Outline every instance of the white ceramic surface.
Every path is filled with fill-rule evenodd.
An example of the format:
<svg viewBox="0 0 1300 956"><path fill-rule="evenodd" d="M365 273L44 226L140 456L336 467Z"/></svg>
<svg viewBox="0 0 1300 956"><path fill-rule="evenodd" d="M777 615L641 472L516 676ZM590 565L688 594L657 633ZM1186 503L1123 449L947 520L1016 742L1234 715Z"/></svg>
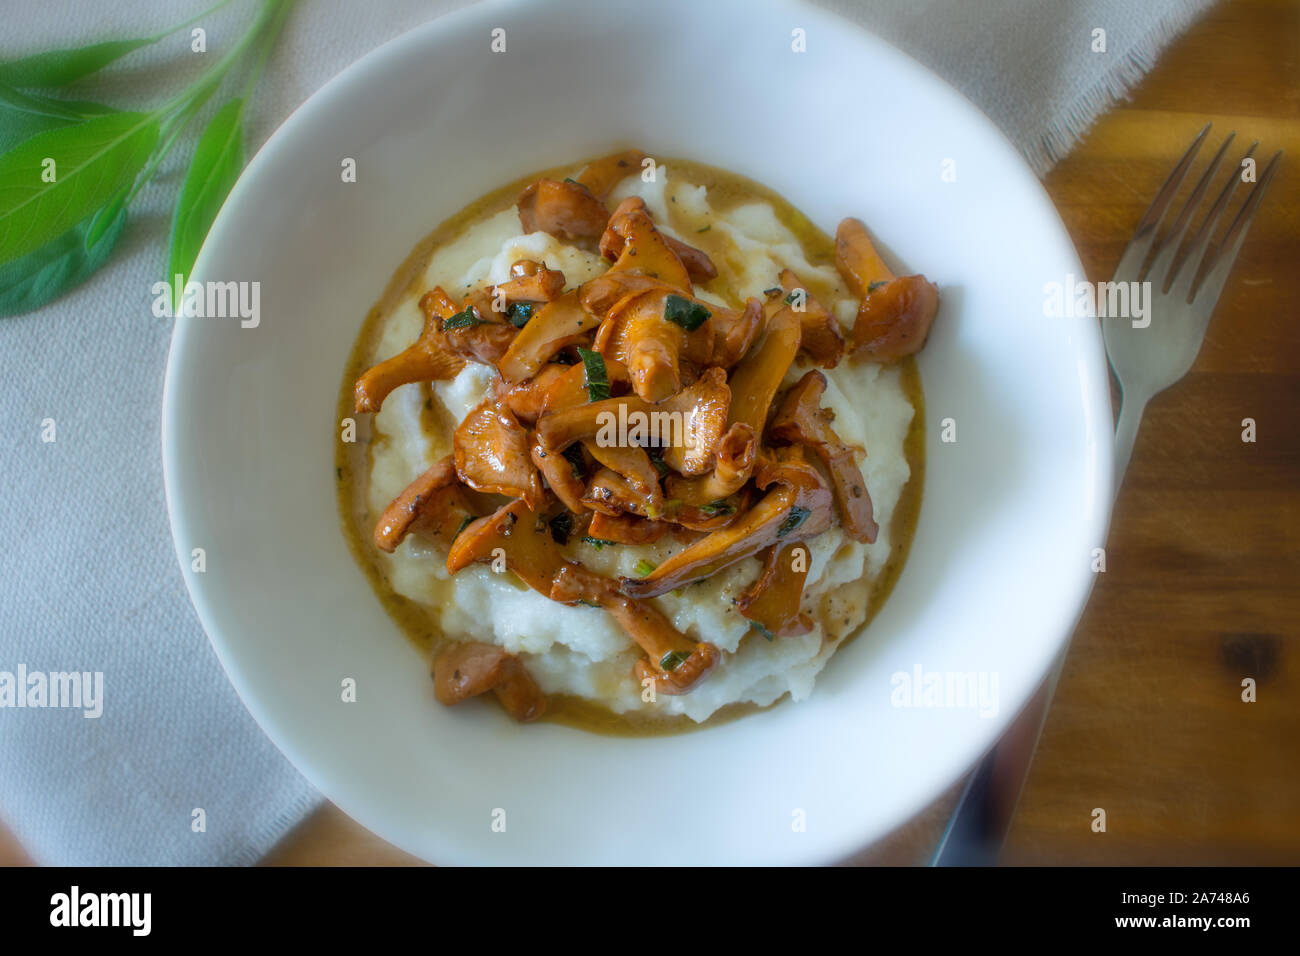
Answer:
<svg viewBox="0 0 1300 956"><path fill-rule="evenodd" d="M248 330L232 319L179 319L165 383L163 441L168 503L177 549L197 611L230 678L264 730L322 792L379 836L437 863L813 863L840 859L905 821L963 773L1007 726L1067 639L1091 588L1090 550L1103 544L1110 503L1110 410L1103 352L1094 320L1043 317L1043 284L1084 273L1051 203L1011 146L967 101L892 47L815 8L794 4L671 0L645 5L557 0L476 5L404 35L345 70L294 114L250 163L213 228L195 270L198 280L261 280L261 325ZM774 187L830 232L845 214L863 217L899 263L940 283L943 308L920 362L927 400L927 484L912 555L891 599L866 633L833 659L811 699L682 737L607 739L552 725L516 727L493 706L439 707L424 662L388 618L345 546L336 513L333 457L340 372L363 317L412 245L468 201L527 172L628 145L726 167ZM892 707L891 675L924 671L997 673L999 712ZM488 52L492 28L507 29L507 53ZM340 182L342 158L357 159L357 183ZM340 702L340 681L356 678L358 701ZM206 573L190 572L193 547L207 549ZM957 442L940 442L942 419L956 419ZM807 53L791 52L792 29L806 30ZM956 182L940 180L944 160L955 161ZM496 809L505 809L506 832L492 830Z"/></svg>

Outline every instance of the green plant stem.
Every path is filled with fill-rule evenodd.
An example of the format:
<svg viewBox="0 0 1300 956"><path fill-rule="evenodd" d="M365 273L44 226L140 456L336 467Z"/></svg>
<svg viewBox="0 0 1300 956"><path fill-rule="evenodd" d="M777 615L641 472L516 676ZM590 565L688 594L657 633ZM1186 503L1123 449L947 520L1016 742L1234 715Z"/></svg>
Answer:
<svg viewBox="0 0 1300 956"><path fill-rule="evenodd" d="M155 150L149 161L136 180L126 198L125 202L129 204L143 187L148 183L170 151L183 131L216 89L214 85L199 92L183 109L169 117L163 128L160 144Z"/></svg>
<svg viewBox="0 0 1300 956"><path fill-rule="evenodd" d="M202 93L207 87L216 88L232 66L259 35L264 27L285 4L285 0L266 0L255 22L228 53L209 71L171 100L155 111L155 115L161 118L172 113L185 106L188 101Z"/></svg>
<svg viewBox="0 0 1300 956"><path fill-rule="evenodd" d="M243 94L246 98L260 75L274 41L292 4L292 0L266 0L256 21L233 48L208 72L171 101L156 111L154 115L167 118L161 143L136 181L126 199L128 204L152 177L183 131L204 104L217 89L231 67L269 24L270 28L262 38L263 42L253 75ZM224 0L216 9L231 1Z"/></svg>
<svg viewBox="0 0 1300 956"><path fill-rule="evenodd" d="M260 78L267 61L290 10L296 0L279 0L279 7L274 17L270 22L262 39L262 46L241 96L247 101Z"/></svg>
<svg viewBox="0 0 1300 956"><path fill-rule="evenodd" d="M215 13L229 4L233 0L221 0L213 6L189 19L149 38L151 42L156 42L184 29Z"/></svg>

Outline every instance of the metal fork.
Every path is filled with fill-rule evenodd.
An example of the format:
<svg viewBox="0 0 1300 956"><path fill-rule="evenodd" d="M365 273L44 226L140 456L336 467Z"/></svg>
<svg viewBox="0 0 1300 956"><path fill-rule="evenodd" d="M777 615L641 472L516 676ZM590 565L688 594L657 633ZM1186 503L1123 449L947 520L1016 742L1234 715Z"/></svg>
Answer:
<svg viewBox="0 0 1300 956"><path fill-rule="evenodd" d="M1108 359L1121 388L1122 404L1116 429L1115 492L1119 489L1130 459L1143 413L1150 399L1183 378L1199 353L1209 320L1283 152L1275 153L1218 244L1208 253L1212 237L1243 174L1244 161L1251 159L1259 142L1253 143L1228 177L1190 242L1185 240L1195 214L1236 133L1228 134L1168 230L1160 236L1159 229L1212 126L1207 123L1181 158L1142 217L1117 266L1112 283L1150 282L1146 322L1123 316L1107 316L1101 321ZM1068 647L1020 714L971 775L931 861L936 866L988 865L996 862L1026 778Z"/></svg>
<svg viewBox="0 0 1300 956"><path fill-rule="evenodd" d="M1259 144L1253 143L1229 176L1189 244L1184 241L1196 211L1236 133L1230 133L1211 160L1168 232L1157 241L1157 232L1212 125L1206 124L1170 175L1138 225L1117 266L1112 282L1150 281L1149 326L1140 327L1126 317L1104 317L1102 324L1107 356L1123 393L1115 445L1116 492L1126 471L1144 410L1152 397L1180 380L1190 369L1199 352L1212 313L1283 152L1275 153L1218 245L1207 255L1210 241L1243 174L1243 167Z"/></svg>

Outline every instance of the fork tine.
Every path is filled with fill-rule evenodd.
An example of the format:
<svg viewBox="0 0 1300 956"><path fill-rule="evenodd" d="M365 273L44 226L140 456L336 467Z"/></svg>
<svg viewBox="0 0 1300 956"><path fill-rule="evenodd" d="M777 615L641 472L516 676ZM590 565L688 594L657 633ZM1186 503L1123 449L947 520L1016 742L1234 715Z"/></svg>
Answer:
<svg viewBox="0 0 1300 956"><path fill-rule="evenodd" d="M1207 273L1201 284L1193 288L1190 300L1200 299L1212 307L1221 293L1224 285L1260 205L1265 191L1271 180L1283 154L1280 149L1272 158L1234 220L1227 233L1208 259Z"/></svg>
<svg viewBox="0 0 1300 956"><path fill-rule="evenodd" d="M1192 287L1204 276L1207 259L1204 255L1211 241L1215 229L1240 181L1239 171L1242 163L1253 156L1259 144L1256 140L1250 146L1240 161L1229 175L1221 191L1203 220L1196 234L1189 244L1179 265L1180 274L1170 292L1175 296L1190 304ZM1182 264L1193 263L1193 268L1181 273Z"/></svg>
<svg viewBox="0 0 1300 956"><path fill-rule="evenodd" d="M1202 197L1216 174L1227 149L1235 137L1235 132L1230 132L1211 160L1193 190L1184 203L1174 222L1156 249L1156 254L1148 268L1148 276L1160 284L1161 292L1167 291L1185 261L1185 256L1180 258L1171 266L1181 248L1194 212L1200 204Z"/></svg>
<svg viewBox="0 0 1300 956"><path fill-rule="evenodd" d="M1208 122L1198 134L1165 182L1157 195L1141 219L1117 266L1115 274L1116 279L1136 277L1139 267L1143 264L1152 245L1159 225L1210 129L1212 124Z"/></svg>

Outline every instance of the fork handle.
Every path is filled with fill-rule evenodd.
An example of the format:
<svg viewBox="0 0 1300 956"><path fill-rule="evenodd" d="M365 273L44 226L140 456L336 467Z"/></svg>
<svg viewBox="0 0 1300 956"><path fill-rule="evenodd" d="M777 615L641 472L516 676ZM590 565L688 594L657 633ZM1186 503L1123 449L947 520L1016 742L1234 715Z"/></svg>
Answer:
<svg viewBox="0 0 1300 956"><path fill-rule="evenodd" d="M1131 394L1124 394L1116 430L1114 455L1115 469L1115 478L1114 487L1117 494L1128 466L1135 443L1139 427L1150 396Z"/></svg>

